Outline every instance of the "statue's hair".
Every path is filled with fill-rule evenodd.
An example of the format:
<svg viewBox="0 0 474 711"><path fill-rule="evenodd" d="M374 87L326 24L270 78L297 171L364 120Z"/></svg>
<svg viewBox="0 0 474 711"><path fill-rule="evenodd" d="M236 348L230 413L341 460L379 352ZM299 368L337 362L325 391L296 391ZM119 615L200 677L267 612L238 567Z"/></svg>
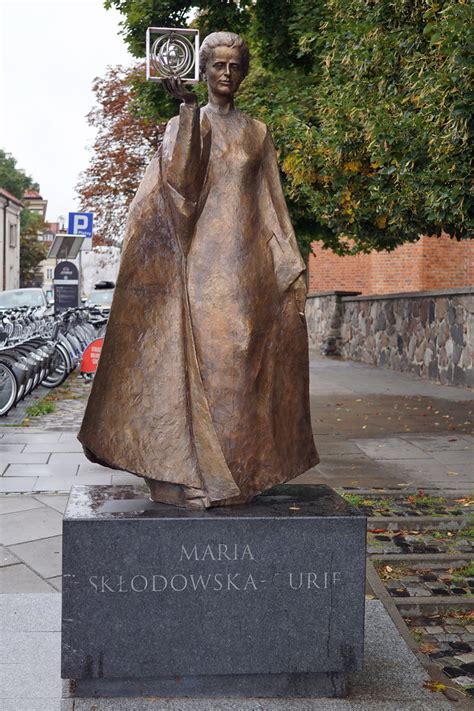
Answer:
<svg viewBox="0 0 474 711"><path fill-rule="evenodd" d="M247 75L249 69L250 55L249 50L244 40L237 34L229 32L214 32L207 36L200 47L199 60L199 70L202 77L205 73L206 65L214 49L220 46L233 47L240 49L242 63L243 77Z"/></svg>

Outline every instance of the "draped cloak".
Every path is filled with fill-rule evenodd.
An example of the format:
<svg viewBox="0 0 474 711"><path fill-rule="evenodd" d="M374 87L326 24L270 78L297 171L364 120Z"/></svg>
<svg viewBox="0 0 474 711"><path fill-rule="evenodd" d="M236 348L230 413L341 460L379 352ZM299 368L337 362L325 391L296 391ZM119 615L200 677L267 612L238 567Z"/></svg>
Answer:
<svg viewBox="0 0 474 711"><path fill-rule="evenodd" d="M201 110L182 105L179 116L169 121L162 145L153 158L130 208L120 270L99 365L79 435L87 455L108 465L149 479L204 490L210 505L245 502L261 491L298 475L318 462L310 421L308 345L306 325L295 298L295 284L304 270L281 187L275 151L266 125L236 110L222 115L209 105Z"/></svg>

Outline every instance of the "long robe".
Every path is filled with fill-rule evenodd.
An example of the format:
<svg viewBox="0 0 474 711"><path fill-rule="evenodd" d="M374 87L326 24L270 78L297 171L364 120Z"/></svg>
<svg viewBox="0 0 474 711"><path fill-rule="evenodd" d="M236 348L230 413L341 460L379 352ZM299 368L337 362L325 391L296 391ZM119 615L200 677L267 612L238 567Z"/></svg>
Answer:
<svg viewBox="0 0 474 711"><path fill-rule="evenodd" d="M298 310L295 285L301 283L304 269L282 191L275 152L267 127L237 110L222 115L209 105L200 110L181 105L180 115L169 121L161 149L154 155L130 208L120 270L103 349L79 437L89 457L154 481L205 490L207 505L245 502L261 491L297 476L318 462L310 421L308 346L305 318Z"/></svg>

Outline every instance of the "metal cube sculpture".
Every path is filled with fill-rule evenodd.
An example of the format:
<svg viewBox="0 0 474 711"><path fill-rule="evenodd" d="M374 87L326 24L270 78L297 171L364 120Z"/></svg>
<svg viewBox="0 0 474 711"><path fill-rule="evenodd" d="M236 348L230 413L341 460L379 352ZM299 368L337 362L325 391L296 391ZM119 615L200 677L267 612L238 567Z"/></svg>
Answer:
<svg viewBox="0 0 474 711"><path fill-rule="evenodd" d="M199 31L194 29L168 28L157 28L149 27L146 33L146 76L148 80L159 81L169 78L179 78L188 83L197 83L199 79Z"/></svg>

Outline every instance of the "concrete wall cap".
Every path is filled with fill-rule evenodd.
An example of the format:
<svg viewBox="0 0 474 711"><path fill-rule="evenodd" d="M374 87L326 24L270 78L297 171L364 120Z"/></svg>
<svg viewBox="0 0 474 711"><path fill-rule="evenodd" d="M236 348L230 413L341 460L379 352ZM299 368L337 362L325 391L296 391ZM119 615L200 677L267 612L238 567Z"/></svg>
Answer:
<svg viewBox="0 0 474 711"><path fill-rule="evenodd" d="M357 291L347 291L335 290L337 291L332 291L314 292L308 293L307 298L316 298L328 296L352 297L360 295L363 292Z"/></svg>
<svg viewBox="0 0 474 711"><path fill-rule="evenodd" d="M454 288L435 290L412 292L403 292L378 295L364 295L350 296L346 295L341 300L345 302L354 301L381 301L385 300L422 298L429 297L437 297L463 295L467 295L474 294L474 287L454 287Z"/></svg>

